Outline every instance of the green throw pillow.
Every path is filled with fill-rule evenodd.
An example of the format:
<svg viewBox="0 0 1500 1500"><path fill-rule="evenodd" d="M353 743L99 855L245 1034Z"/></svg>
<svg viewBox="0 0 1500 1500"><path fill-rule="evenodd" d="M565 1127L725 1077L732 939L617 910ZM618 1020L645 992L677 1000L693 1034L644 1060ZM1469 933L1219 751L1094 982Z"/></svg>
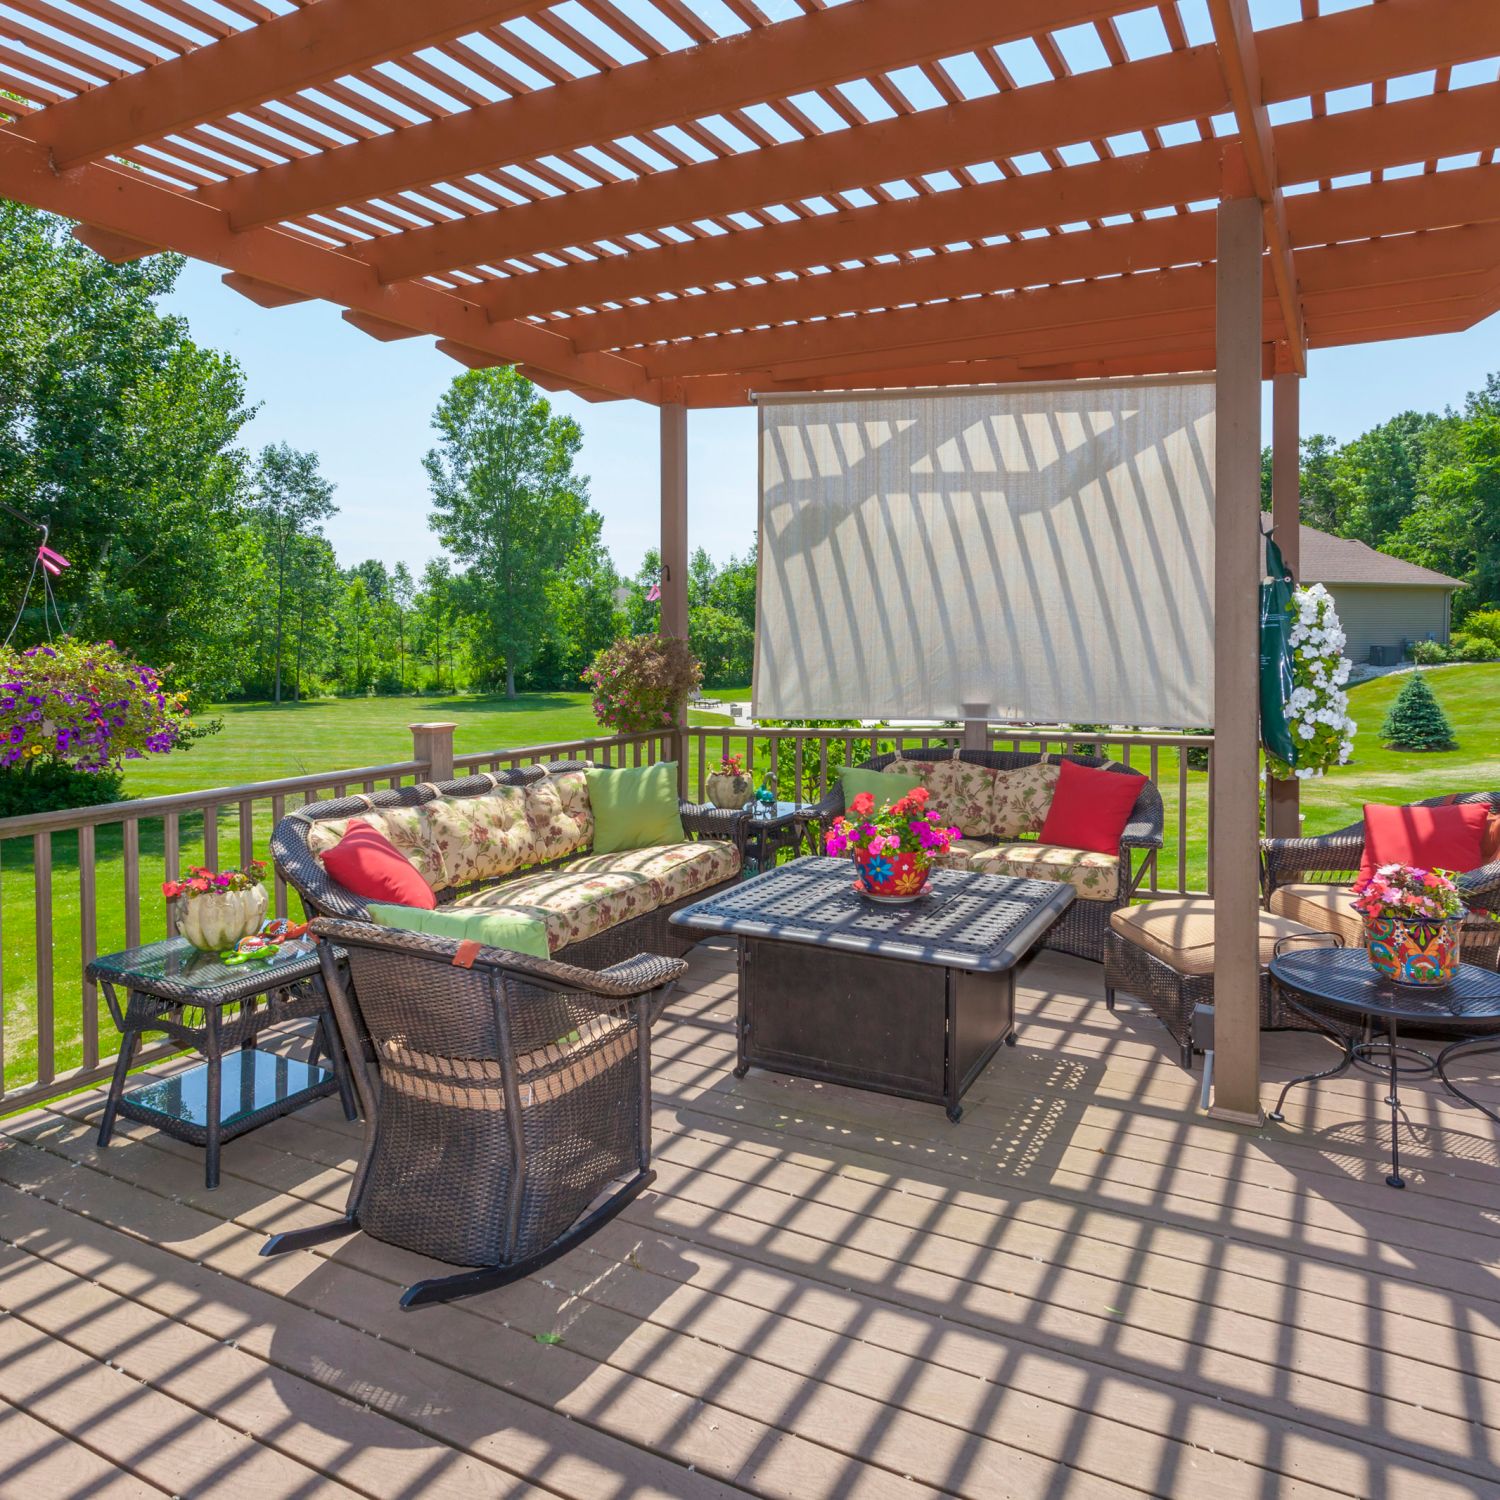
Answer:
<svg viewBox="0 0 1500 1500"><path fill-rule="evenodd" d="M594 820L593 853L600 854L685 842L686 836L681 819L677 787L679 770L676 762L663 762L636 768L590 768L586 773L589 798Z"/></svg>
<svg viewBox="0 0 1500 1500"><path fill-rule="evenodd" d="M541 919L505 910L428 910L399 904L371 902L367 905L371 921L378 925L463 940L471 939L489 947L504 949L543 958L550 957L545 924Z"/></svg>
<svg viewBox="0 0 1500 1500"><path fill-rule="evenodd" d="M861 792L870 792L874 797L876 811L898 799L906 793L923 784L918 776L846 767L840 772L846 811Z"/></svg>

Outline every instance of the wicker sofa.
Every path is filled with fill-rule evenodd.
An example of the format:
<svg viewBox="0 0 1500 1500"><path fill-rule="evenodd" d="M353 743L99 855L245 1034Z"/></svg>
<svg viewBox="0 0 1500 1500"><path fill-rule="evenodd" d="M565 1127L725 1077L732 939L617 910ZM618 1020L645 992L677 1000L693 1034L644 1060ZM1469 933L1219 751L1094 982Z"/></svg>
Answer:
<svg viewBox="0 0 1500 1500"><path fill-rule="evenodd" d="M864 769L917 775L931 793L936 814L965 833L947 859L947 863L986 872L1060 881L1074 885L1079 896L1043 939L1044 946L1102 962L1111 912L1126 904L1163 843L1163 805L1157 786L1145 779L1115 855L1105 855L1039 843L1035 838L1049 808L1057 763L1065 758L1083 766L1125 773L1127 768L1099 756L1061 756L1022 752L929 750L905 755L888 754L871 757ZM810 814L822 830L846 810L842 786L835 786ZM1142 858L1133 870L1132 857L1137 850ZM1019 778L1006 773L1030 772Z"/></svg>
<svg viewBox="0 0 1500 1500"><path fill-rule="evenodd" d="M1361 921L1353 909L1349 888L1358 876L1364 845L1362 822L1316 837L1264 839L1261 844L1263 904L1273 913L1340 936L1350 946L1362 942ZM1500 912L1500 862L1459 874L1458 885L1466 904L1475 912ZM1500 969L1500 925L1483 917L1471 917L1464 927L1462 956L1467 962ZM1437 806L1449 803L1487 803L1493 814L1500 814L1500 790L1426 799L1410 806Z"/></svg>
<svg viewBox="0 0 1500 1500"><path fill-rule="evenodd" d="M693 940L667 923L673 911L739 879L745 851L742 814L681 803L686 843L608 854L592 853L593 820L583 762L563 762L309 804L279 820L271 837L272 856L284 880L299 892L308 915L369 921L366 902L334 881L319 856L341 838L350 820L358 817L378 828L414 865L444 908L503 908L536 917L546 925L549 949L575 967L602 969L643 952L681 954Z"/></svg>

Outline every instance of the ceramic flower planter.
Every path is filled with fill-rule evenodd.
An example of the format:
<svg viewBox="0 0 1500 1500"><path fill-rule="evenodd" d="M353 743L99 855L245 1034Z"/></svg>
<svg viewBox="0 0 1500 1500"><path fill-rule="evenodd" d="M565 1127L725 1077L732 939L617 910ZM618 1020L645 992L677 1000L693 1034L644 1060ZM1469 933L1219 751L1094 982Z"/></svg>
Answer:
<svg viewBox="0 0 1500 1500"><path fill-rule="evenodd" d="M752 781L747 774L731 775L715 772L707 776L706 791L709 801L717 808L735 811L742 809L750 800L753 793Z"/></svg>
<svg viewBox="0 0 1500 1500"><path fill-rule="evenodd" d="M1384 917L1366 919L1364 925L1365 946L1371 964L1391 981L1408 986L1435 987L1447 984L1454 976L1460 964L1462 917L1422 920Z"/></svg>
<svg viewBox="0 0 1500 1500"><path fill-rule="evenodd" d="M924 852L903 851L892 854L873 854L865 849L854 852L854 859L859 872L859 881L864 893L877 900L892 902L915 900L923 894L927 883L931 860Z"/></svg>
<svg viewBox="0 0 1500 1500"><path fill-rule="evenodd" d="M265 885L257 884L242 890L212 891L177 899L178 932L194 947L204 951L217 952L231 948L243 938L258 933L265 920L268 907L268 893Z"/></svg>

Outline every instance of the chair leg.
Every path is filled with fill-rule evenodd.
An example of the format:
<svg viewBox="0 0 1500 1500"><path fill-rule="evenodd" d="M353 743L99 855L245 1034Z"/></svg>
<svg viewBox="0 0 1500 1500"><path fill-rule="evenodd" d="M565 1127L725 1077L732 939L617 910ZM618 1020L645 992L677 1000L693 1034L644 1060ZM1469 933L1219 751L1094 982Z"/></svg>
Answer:
<svg viewBox="0 0 1500 1500"><path fill-rule="evenodd" d="M399 1305L404 1310L445 1302L506 1286L533 1274L572 1250L620 1213L637 1195L654 1181L655 1171L647 1170L636 1175L615 1194L544 1250L524 1260L503 1266L486 1267L446 1276L425 1279L415 1283L402 1294Z"/></svg>
<svg viewBox="0 0 1500 1500"><path fill-rule="evenodd" d="M1114 987L1106 985L1104 989L1104 997L1106 1006L1109 1011L1114 1012L1116 1007L1116 993Z"/></svg>
<svg viewBox="0 0 1500 1500"><path fill-rule="evenodd" d="M1207 1111L1211 1105L1215 1054L1211 1047L1204 1054L1204 1063L1199 1105L1202 1110Z"/></svg>

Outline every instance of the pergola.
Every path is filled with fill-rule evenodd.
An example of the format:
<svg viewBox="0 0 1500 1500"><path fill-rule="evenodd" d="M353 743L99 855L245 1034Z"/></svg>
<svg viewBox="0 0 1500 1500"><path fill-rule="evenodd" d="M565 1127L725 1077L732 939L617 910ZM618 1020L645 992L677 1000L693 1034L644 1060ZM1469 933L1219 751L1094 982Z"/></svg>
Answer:
<svg viewBox="0 0 1500 1500"><path fill-rule="evenodd" d="M1215 369L1218 377L1215 868L1218 921L1218 1112L1234 1119L1258 1117L1256 587L1259 571L1260 382L1275 376L1275 512L1296 545L1298 386L1311 348L1462 330L1500 307L1500 5L1494 0L1377 0L1320 14L1319 0L1300 0L1300 19L1254 31L1247 0L1135 6L1123 0L464 0L8 0L0 25L0 194L78 220L77 238L115 262L171 249L223 267L225 283L265 308L322 298L379 341L426 335L465 366L514 363L540 385L595 400L638 399L662 408L663 628L686 633L686 410L743 403L757 392L981 384Z"/></svg>

